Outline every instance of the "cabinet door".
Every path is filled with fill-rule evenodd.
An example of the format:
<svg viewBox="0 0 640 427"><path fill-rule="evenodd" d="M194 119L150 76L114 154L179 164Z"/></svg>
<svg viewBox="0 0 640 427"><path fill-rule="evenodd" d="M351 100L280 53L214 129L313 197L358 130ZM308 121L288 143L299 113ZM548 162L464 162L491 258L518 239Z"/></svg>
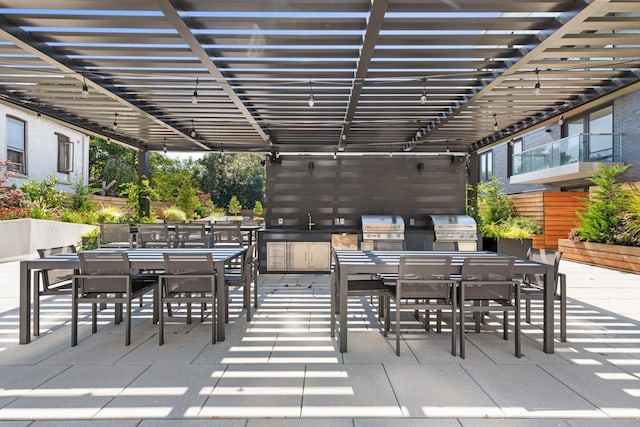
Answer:
<svg viewBox="0 0 640 427"><path fill-rule="evenodd" d="M286 252L287 254L287 244L284 242L267 242L267 271L287 271L286 259L287 260Z"/></svg>
<svg viewBox="0 0 640 427"><path fill-rule="evenodd" d="M305 271L309 269L309 265L308 242L288 242L288 271Z"/></svg>
<svg viewBox="0 0 640 427"><path fill-rule="evenodd" d="M329 271L330 267L330 243L326 242L320 242L316 243L308 243L308 258L309 260L308 265L308 269L312 271Z"/></svg>

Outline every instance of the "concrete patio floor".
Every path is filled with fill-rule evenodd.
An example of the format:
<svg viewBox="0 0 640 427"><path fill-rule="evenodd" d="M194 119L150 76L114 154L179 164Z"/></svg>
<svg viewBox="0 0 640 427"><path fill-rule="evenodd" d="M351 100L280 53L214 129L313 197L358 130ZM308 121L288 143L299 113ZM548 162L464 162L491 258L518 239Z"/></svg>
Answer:
<svg viewBox="0 0 640 427"><path fill-rule="evenodd" d="M260 308L249 325L240 311L238 293L232 307L226 342L209 344L210 320L202 324L197 317L191 325L169 319L164 347L157 344L157 327L150 322L150 302L135 310L131 346L124 347L123 325L113 326L108 309L101 317L98 333L92 336L86 310L80 327L78 347L70 347L69 298L49 297L42 305L42 335L28 345L18 346L18 262L0 264L0 426L200 426L209 425L224 426L466 426L640 426L640 276L563 261L560 269L568 275L568 343L557 342L554 356L541 351L541 305L534 305L533 326L523 322L523 358L513 356L513 340L503 341L499 333L499 318L492 319L483 334L468 333L467 360L449 355L449 332L423 334L408 317L404 323L401 357L394 356L395 336L382 337L366 298L350 300L349 352L342 355L329 335L328 275L261 275Z"/></svg>

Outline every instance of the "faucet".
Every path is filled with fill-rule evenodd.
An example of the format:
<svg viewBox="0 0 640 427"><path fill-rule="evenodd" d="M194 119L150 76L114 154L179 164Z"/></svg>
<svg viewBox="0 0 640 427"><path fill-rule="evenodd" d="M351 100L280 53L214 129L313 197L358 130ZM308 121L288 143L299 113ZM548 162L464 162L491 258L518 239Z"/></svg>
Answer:
<svg viewBox="0 0 640 427"><path fill-rule="evenodd" d="M307 213L308 217L308 230L310 230L313 228L311 227L317 224L314 222L312 222L312 218L311 213Z"/></svg>

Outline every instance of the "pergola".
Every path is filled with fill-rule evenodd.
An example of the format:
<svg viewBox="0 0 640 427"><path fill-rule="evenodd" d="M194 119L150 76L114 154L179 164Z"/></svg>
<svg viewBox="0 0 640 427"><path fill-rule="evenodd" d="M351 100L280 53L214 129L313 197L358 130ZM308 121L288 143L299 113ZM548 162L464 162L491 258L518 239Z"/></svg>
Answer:
<svg viewBox="0 0 640 427"><path fill-rule="evenodd" d="M295 152L439 151L447 147L465 153L555 119L594 99L621 90L636 89L640 76L640 1L628 0L333 0L183 0L55 0L0 1L0 99L27 108L94 134L110 138L141 150Z"/></svg>

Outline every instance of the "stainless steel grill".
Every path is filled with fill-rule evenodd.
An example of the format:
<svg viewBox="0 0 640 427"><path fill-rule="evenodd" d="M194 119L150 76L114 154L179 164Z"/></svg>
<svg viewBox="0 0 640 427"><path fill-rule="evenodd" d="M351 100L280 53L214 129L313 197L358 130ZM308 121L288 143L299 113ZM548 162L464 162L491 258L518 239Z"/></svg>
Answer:
<svg viewBox="0 0 640 427"><path fill-rule="evenodd" d="M404 220L401 216L393 215L361 215L363 239L361 248L364 250L401 250L404 248L405 230Z"/></svg>
<svg viewBox="0 0 640 427"><path fill-rule="evenodd" d="M472 217L465 215L431 215L430 217L434 233L434 250L442 250L455 249L463 251L473 251L477 250L477 226L475 221Z"/></svg>

